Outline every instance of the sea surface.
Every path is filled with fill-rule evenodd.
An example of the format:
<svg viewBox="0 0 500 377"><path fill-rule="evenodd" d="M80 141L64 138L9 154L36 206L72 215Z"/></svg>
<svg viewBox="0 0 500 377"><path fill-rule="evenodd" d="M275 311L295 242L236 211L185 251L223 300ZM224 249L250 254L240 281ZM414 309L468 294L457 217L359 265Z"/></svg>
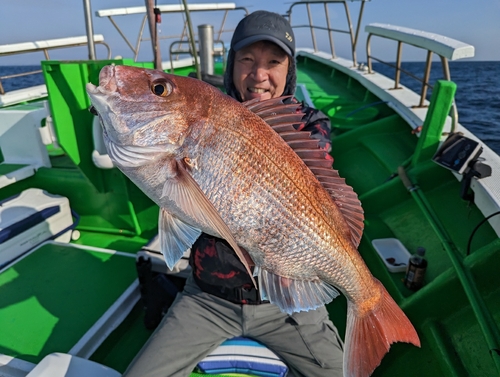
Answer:
<svg viewBox="0 0 500 377"><path fill-rule="evenodd" d="M481 139L493 150L500 154L500 62L495 61L481 62L471 61L467 62L461 61L459 62L450 62L451 79L457 84L456 102L459 116L459 122ZM29 76L2 80L1 82L6 92L35 85L44 84L42 73ZM39 66L0 66L0 77L28 71L39 70ZM421 77L424 67L424 62L407 62L402 65L402 69ZM401 75L401 83L420 94L421 88L421 83L406 75ZM431 83L443 77L440 62L433 62L431 70ZM394 69L380 63L375 63L374 69L390 77L394 77Z"/></svg>
<svg viewBox="0 0 500 377"><path fill-rule="evenodd" d="M451 80L457 84L457 89L455 100L458 112L458 121L478 137L487 145L496 152L500 154L500 61L479 62L473 61L458 61L449 63ZM421 78L425 63L421 62L408 62L401 65L403 69ZM401 74L401 83L417 93L421 92L422 84L409 76ZM441 62L433 62L431 67L430 84L443 77ZM377 71L389 77L394 79L394 69L378 62L372 67ZM428 99L432 93L428 92Z"/></svg>

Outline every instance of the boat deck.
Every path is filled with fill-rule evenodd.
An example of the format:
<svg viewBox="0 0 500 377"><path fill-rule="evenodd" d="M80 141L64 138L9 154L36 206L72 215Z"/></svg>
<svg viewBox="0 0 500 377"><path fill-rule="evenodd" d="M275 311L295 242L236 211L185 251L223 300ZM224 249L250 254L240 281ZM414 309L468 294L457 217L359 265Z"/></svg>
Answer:
<svg viewBox="0 0 500 377"><path fill-rule="evenodd" d="M370 270L383 283L417 328L422 342L422 349L417 349L406 344L394 344L372 376L396 375L421 376L420 368L407 368L417 360L425 365L426 375L439 375L444 370L451 370L453 376L490 375L496 370L483 335L484 327L496 326L488 320L498 322L500 317L500 287L490 278L495 275L494 266L500 265L500 240L492 227L486 224L477 230L468 249L474 229L485 217L476 206L460 198L459 185L453 173L434 163L430 158L415 159L419 146L419 140L412 128L386 103L375 97L359 82L326 65L298 56L298 84L307 84L307 91L314 105L330 116L334 133L332 144L333 166L359 196L365 213L365 229L359 250ZM415 293L403 285L404 272L393 273L388 270L372 244L373 239L398 239L412 253L420 246L425 246L428 263L424 287ZM346 301L340 297L327 306L332 319L343 335L345 330ZM477 312L484 311L471 308L470 299L483 302L491 316L483 322L477 318ZM350 108L351 116L336 118L333 109L340 110L344 101L355 105L360 111ZM399 166L403 166L417 194L410 194L400 178ZM361 112L370 108L376 108L369 121ZM321 77L330 77L329 81L317 79ZM357 116L364 119L358 123Z"/></svg>
<svg viewBox="0 0 500 377"><path fill-rule="evenodd" d="M45 356L53 352L63 352L85 357L90 356L105 338L123 318L119 318L136 304L139 299L137 277L135 266L135 255L107 250L60 243L50 242L42 245L21 258L0 272L0 323L2 323L2 336L0 340L0 353L36 364Z"/></svg>
<svg viewBox="0 0 500 377"><path fill-rule="evenodd" d="M366 76L361 69L353 68L343 59L317 59L310 52L298 55L298 97L321 110L330 118L333 130L332 147L334 167L359 196L365 213L365 228L359 250L370 270L386 287L414 324L422 341L421 350L406 344L394 344L372 376L422 376L422 368L408 368L418 360L427 375L474 376L492 375L497 372L484 336L500 322L500 288L493 278L500 263L500 240L493 227L486 223L478 227L486 216L478 204L460 199L457 177L433 162L424 150L417 131L419 126L429 126L441 136L438 125L426 121L427 106L410 110L407 104L419 98L418 94L405 90L390 92L391 80L380 75ZM69 244L51 243L45 244L0 272L0 353L25 362L25 371L52 351L74 353L123 372L151 334L144 326L144 310L137 294L135 255L157 232L158 207L116 169L105 169L93 161L95 136L91 131L94 117L88 111L89 101L84 84L90 81L96 84L101 66L112 63L152 67L152 63L138 63L125 59L120 61L72 62L44 61L43 67L53 120L59 146L40 142L49 162L36 165L32 173L2 187L0 201L34 186L68 198L79 219L78 227L79 237ZM390 272L374 248L373 240L398 239L412 253L420 246L426 247L429 264L423 288L415 293L403 285L404 272ZM343 337L346 323L346 300L342 295L326 307ZM32 110L10 101L8 112ZM193 67L175 67L175 74L188 75ZM5 163L0 166L0 175L8 176L12 167ZM48 115L46 107L36 101L40 110L40 120ZM406 177L412 185L410 192L401 179ZM129 313L126 318L113 316L118 312ZM215 73L222 74L222 64L217 64ZM26 132L14 139L25 141ZM42 128L38 121L35 135ZM116 310L118 302L126 305ZM491 313L483 319L480 313Z"/></svg>

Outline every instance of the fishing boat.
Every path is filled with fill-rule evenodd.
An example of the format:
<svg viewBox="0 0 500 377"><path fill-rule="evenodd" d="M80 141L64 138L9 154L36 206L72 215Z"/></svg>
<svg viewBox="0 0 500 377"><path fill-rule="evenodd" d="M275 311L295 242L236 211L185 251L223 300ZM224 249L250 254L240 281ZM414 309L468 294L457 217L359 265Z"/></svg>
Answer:
<svg viewBox="0 0 500 377"><path fill-rule="evenodd" d="M18 76L0 77L0 375L9 377L120 376L145 343L189 271L185 258L173 271L167 270L157 244L158 207L112 165L103 144L101 127L88 109L91 104L84 87L87 82L98 84L99 69L111 63L161 69L179 75L191 75L221 87L230 30L249 10L231 3L182 5L143 6L86 12L87 26L97 17L108 18L132 50L129 58L114 57L105 37L89 28L86 36L14 44L0 46L0 65L2 56L40 51L45 53L41 65L45 84L6 92L1 84ZM495 278L500 262L500 156L459 123L454 98L456 87L450 76L449 62L474 56L474 47L454 39L398 25L368 24L363 31L360 27L366 1L359 2L357 22L352 22L349 0L295 2L283 11L296 31L298 80L296 98L326 113L331 120L334 167L357 193L364 209L365 223L359 251L374 276L380 280L413 323L421 339L421 348L401 343L394 344L372 376L500 376L500 287ZM142 44L158 46L153 16L174 17L181 29L173 33L164 59L157 53L148 61L137 60ZM427 59L419 78L421 91L414 91L402 84L403 52L407 45L419 48ZM423 247L428 264L421 289L412 290L404 283L409 257ZM394 57L391 77L375 72L375 62L381 63L375 47L380 39L394 41ZM83 46L88 46L90 60L50 60L50 50ZM326 307L343 337L346 323L346 299L339 297ZM142 17L135 47L119 27L120 19L134 15ZM349 37L351 56L338 57L333 42L339 34ZM346 29L335 28L329 14L332 6L346 14ZM265 372L249 369L232 371L217 369L216 373L258 376ZM442 66L442 79L430 82L433 58ZM147 21L152 20L152 38L143 36ZM203 15L205 22L196 25L190 20L192 14ZM208 368L193 370L192 377L215 372ZM220 14L221 25L208 25L206 20L213 20ZM366 49L366 62L358 61L359 50ZM367 33L366 46L358 44L362 32ZM319 6L324 19L313 24ZM241 358L258 356L248 351ZM285 375L281 369L268 375Z"/></svg>

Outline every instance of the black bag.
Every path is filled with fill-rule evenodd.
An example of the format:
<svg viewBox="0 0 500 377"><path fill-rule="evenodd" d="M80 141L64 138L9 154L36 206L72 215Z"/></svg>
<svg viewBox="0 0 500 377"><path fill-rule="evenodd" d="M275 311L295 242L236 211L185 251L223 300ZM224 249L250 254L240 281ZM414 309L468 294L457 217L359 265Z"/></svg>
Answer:
<svg viewBox="0 0 500 377"><path fill-rule="evenodd" d="M141 299L145 310L144 323L146 328L151 330L157 327L180 291L182 291L187 279L175 276L152 271L152 261L141 256L136 261L136 267L138 275L140 287Z"/></svg>

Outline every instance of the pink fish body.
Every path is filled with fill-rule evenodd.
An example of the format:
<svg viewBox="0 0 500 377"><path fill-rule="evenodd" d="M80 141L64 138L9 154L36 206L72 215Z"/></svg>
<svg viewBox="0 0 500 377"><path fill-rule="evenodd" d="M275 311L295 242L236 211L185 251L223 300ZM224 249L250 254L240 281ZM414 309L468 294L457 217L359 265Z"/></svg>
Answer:
<svg viewBox="0 0 500 377"><path fill-rule="evenodd" d="M250 272L245 255L249 254L255 266L254 273L258 278L261 295L287 312L313 309L329 302L337 295L336 287L348 298L348 315L343 372L347 376L369 376L393 342L402 341L420 346L418 336L410 322L379 281L373 277L357 251L363 228L362 209L356 195L331 167L331 163L307 133L294 131L292 124L299 123L302 115L296 111L297 105L283 105L281 99L241 104L209 85L194 79L176 76L157 71L121 66L107 66L101 70L99 87L88 84L87 91L101 119L108 152L115 165L160 206L159 232L162 248L167 264L171 268L202 232L227 239Z"/></svg>

